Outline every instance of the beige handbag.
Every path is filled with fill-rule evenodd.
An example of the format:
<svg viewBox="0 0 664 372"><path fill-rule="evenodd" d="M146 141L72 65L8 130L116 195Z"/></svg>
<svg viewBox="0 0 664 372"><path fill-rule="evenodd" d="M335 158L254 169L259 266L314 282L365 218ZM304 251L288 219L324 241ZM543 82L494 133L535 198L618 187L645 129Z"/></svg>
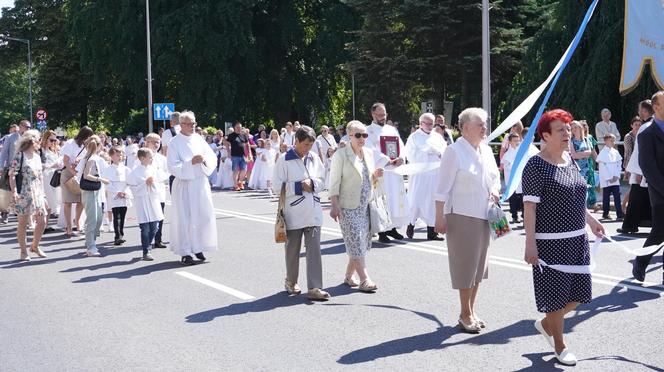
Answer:
<svg viewBox="0 0 664 372"><path fill-rule="evenodd" d="M286 243L286 224L284 215L285 199L285 183L283 183L282 186L278 202L278 207L276 219L275 224L275 243Z"/></svg>
<svg viewBox="0 0 664 372"><path fill-rule="evenodd" d="M75 174L72 174L68 167L62 170L61 181L64 180L64 182L61 182L68 191L76 196L81 195L81 189Z"/></svg>

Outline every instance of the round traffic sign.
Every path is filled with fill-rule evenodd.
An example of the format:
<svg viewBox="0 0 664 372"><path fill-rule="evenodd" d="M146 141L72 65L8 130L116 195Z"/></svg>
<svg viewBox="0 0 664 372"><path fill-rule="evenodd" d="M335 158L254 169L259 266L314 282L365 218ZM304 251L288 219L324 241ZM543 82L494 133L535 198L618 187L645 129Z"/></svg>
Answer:
<svg viewBox="0 0 664 372"><path fill-rule="evenodd" d="M39 109L36 113L36 118L40 121L44 121L47 119L48 115L48 113L43 109Z"/></svg>

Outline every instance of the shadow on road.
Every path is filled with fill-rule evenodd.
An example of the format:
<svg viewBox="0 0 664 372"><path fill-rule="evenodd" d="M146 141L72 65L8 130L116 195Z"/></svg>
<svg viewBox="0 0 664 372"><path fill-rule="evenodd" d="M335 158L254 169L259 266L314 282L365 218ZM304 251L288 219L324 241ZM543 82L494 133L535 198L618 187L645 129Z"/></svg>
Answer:
<svg viewBox="0 0 664 372"><path fill-rule="evenodd" d="M533 325L534 320L520 320L510 325L453 343L443 343L451 336L460 332L456 327L445 326L433 315L400 308L393 306L380 306L380 307L412 312L436 323L436 329L431 332L388 341L353 351L340 357L337 362L341 364L356 364L368 362L383 358L410 353L416 351L441 350L449 347L461 345L501 345L510 343L512 339L538 335ZM577 325L591 318L604 312L614 312L631 309L638 307L638 302L659 299L661 295L632 290L625 290L621 287L615 287L611 292L596 298L591 303L580 306L573 316L566 319L566 331L570 332ZM544 360L543 357L553 352L526 354L522 355L534 364L524 370L543 371L562 371L553 359ZM585 361L611 359L641 365L656 370L662 370L649 365L620 356L596 356ZM329 304L333 306L342 304Z"/></svg>
<svg viewBox="0 0 664 372"><path fill-rule="evenodd" d="M76 272L85 270L92 271L103 269L134 264L135 263L141 261L141 258L136 257L131 259L127 261L118 261L108 262L100 264L88 266L84 266L71 268L59 271L62 273Z"/></svg>
<svg viewBox="0 0 664 372"><path fill-rule="evenodd" d="M301 295L288 296L285 291L281 291L272 295L252 301L232 304L228 306L223 307L189 315L185 318L187 323L200 323L209 322L219 317L232 316L250 313L256 313L267 312L279 308L303 305L309 305L315 303L306 297L306 291ZM350 288L344 284L333 287L323 289L328 291L333 298L358 293L358 291Z"/></svg>
<svg viewBox="0 0 664 372"><path fill-rule="evenodd" d="M87 283L94 282L105 279L128 279L137 276L148 275L155 272L182 268L182 265L176 261L167 261L145 266L136 267L136 268L124 271L85 277L72 282L75 283ZM128 262L120 262L121 265L134 263L130 261ZM116 265L119 262L115 262Z"/></svg>

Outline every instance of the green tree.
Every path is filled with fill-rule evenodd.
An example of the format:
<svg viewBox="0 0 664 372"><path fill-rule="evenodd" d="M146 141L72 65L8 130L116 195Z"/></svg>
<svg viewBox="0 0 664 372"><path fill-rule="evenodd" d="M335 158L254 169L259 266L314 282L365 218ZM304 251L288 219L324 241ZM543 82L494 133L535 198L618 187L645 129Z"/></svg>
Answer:
<svg viewBox="0 0 664 372"><path fill-rule="evenodd" d="M585 32L583 39L560 80L549 102L549 107L559 107L569 110L577 119L586 119L593 130L593 124L600 120L600 110L605 107L611 109L613 116L612 120L618 124L621 133L625 134L629 129L627 124L630 118L636 115L638 102L651 96L657 89L647 70L638 88L623 97L619 94L619 85L621 74L624 19L624 1L601 1ZM527 51L521 71L514 79L514 88L506 102L504 113L506 115L544 80L558 61L573 38L589 5L589 1L551 1L546 19L548 20L536 34L533 41ZM527 119L527 126L532 118L532 114Z"/></svg>
<svg viewBox="0 0 664 372"><path fill-rule="evenodd" d="M34 107L45 107L49 113L49 126L53 127L75 121L82 124L88 124L88 115L89 79L81 71L78 64L79 57L75 46L70 41L67 30L67 0L16 0L13 8L6 8L0 21L0 30L13 37L31 40L33 66L34 92ZM25 63L25 45L18 43L8 43L0 49L0 63L4 66L14 66Z"/></svg>

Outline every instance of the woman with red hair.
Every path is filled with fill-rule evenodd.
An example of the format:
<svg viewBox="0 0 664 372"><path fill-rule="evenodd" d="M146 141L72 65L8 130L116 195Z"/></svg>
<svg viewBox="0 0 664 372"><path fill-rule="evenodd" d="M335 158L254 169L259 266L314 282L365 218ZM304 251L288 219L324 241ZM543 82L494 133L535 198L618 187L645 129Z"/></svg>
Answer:
<svg viewBox="0 0 664 372"><path fill-rule="evenodd" d="M592 283L590 274L568 273L540 265L540 259L550 265L590 265L590 255L588 239L585 229L586 223L590 226L594 234L599 237L604 236L604 227L586 210L586 180L580 175L578 167L569 154L571 134L570 123L573 119L571 114L563 110L557 109L546 112L538 122L537 133L546 145L540 153L529 160L525 167L522 180L525 218L524 223L526 234L525 261L533 265L533 279L537 310L547 315L543 318L536 321L534 325L554 350L557 358L563 365L576 365L576 358L567 348L563 338L564 316L573 310L581 303L591 302Z"/></svg>

